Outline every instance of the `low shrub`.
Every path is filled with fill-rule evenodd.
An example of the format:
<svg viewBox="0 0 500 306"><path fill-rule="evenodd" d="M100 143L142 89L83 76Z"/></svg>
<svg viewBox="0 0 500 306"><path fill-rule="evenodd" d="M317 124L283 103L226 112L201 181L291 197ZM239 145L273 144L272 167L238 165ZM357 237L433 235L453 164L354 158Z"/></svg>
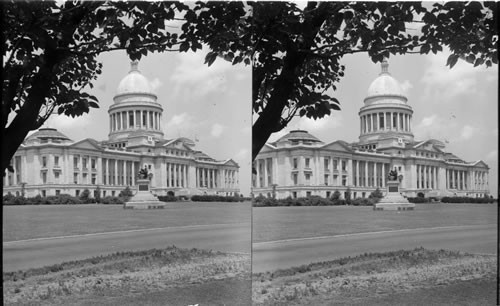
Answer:
<svg viewBox="0 0 500 306"><path fill-rule="evenodd" d="M440 199L442 203L480 203L478 204L487 203L494 203L495 200L491 198L485 197L444 197Z"/></svg>
<svg viewBox="0 0 500 306"><path fill-rule="evenodd" d="M420 197L416 196L418 197L408 197L407 200L411 203L429 203L433 201L429 198Z"/></svg>
<svg viewBox="0 0 500 306"><path fill-rule="evenodd" d="M102 204L124 204L126 201L126 199L119 197L111 196L101 197L100 202Z"/></svg>
<svg viewBox="0 0 500 306"><path fill-rule="evenodd" d="M243 201L243 198L242 198L238 196L230 196L210 195L195 195L191 197L192 202L193 201L202 202L238 202Z"/></svg>
<svg viewBox="0 0 500 306"><path fill-rule="evenodd" d="M159 201L166 202L175 202L180 200L176 197L172 195L167 195L165 196L158 196Z"/></svg>
<svg viewBox="0 0 500 306"><path fill-rule="evenodd" d="M351 205L356 206L372 206L379 201L378 200L377 198L357 198L352 200L351 201Z"/></svg>

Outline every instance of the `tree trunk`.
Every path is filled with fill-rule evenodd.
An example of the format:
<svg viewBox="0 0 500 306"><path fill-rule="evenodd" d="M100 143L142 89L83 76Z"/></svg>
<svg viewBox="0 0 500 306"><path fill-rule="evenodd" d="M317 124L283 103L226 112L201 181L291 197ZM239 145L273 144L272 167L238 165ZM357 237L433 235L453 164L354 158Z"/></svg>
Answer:
<svg viewBox="0 0 500 306"><path fill-rule="evenodd" d="M51 78L51 69L48 65L41 67L39 73L33 79L32 87L30 89L25 102L8 127L3 127L2 156L1 155L2 170L4 174L11 160L19 147L22 143L37 121L41 106L45 104L45 98L47 97L50 90Z"/></svg>

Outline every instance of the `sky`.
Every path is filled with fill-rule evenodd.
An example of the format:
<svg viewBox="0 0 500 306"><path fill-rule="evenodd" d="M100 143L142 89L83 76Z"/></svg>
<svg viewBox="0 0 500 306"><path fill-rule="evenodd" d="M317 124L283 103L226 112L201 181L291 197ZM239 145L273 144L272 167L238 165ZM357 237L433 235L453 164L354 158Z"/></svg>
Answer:
<svg viewBox="0 0 500 306"><path fill-rule="evenodd" d="M445 65L449 54L447 51L433 55L417 55L391 56L389 60L389 72L400 83L408 98L408 103L414 110L412 128L416 140L438 139L446 143L446 150L469 162L481 160L487 163L490 168L489 179L490 191L494 196L498 195L498 65L488 68L484 66L476 67L461 60L451 69ZM294 129L305 129L326 143L341 140L352 142L359 141L360 126L358 113L371 83L381 71L380 64L373 63L366 54L344 56L342 62L346 67L345 76L337 86L337 91L328 92L340 101L342 110L320 120L314 120L300 117L294 118L287 128L272 136L269 142L274 141Z"/></svg>
<svg viewBox="0 0 500 306"><path fill-rule="evenodd" d="M151 54L139 61L139 70L150 82L163 108L162 126L165 140L180 137L187 137L193 140L198 139L195 149L200 150L217 160L234 159L239 165L240 192L246 196L250 194L251 161L251 68L243 65L234 65L218 58L212 66L203 65L205 53L173 53ZM100 141L108 139L109 127L108 109L112 104L119 83L130 71L130 61L125 52L114 51L110 53L103 54L97 59L103 63L102 73L94 83L94 88L88 92L98 97L100 109L91 109L89 113L77 118L73 118L62 115L52 115L44 126L56 128L75 141L87 138L93 138Z"/></svg>
<svg viewBox="0 0 500 306"><path fill-rule="evenodd" d="M139 70L151 83L163 108L163 131L167 139L181 136L200 140L196 144L198 149L219 160L234 159L240 166L240 190L245 196L250 194L251 169L251 68L243 65L232 65L219 58L210 68L204 64L205 52L189 53L173 53L150 54L139 62ZM490 187L492 194L498 195L498 67L475 67L461 60L451 69L445 65L449 53L445 51L436 55L418 55L392 56L389 60L389 72L402 86L414 111L412 127L416 140L437 139L446 143L446 150L467 161L484 160L490 167ZM286 129L270 137L270 143L293 129L305 129L326 143L341 140L353 142L358 140L360 124L358 114L370 84L380 73L380 64L374 64L366 54L344 56L342 62L346 67L345 76L337 86L337 91L329 93L340 101L342 110L320 120L295 117ZM56 128L76 141L89 137L99 140L107 139L109 131L108 109L111 104L119 82L130 71L130 61L124 52L117 51L101 55L99 59L103 64L103 72L90 92L100 100L100 109L92 109L90 113L75 119L54 114L45 125Z"/></svg>

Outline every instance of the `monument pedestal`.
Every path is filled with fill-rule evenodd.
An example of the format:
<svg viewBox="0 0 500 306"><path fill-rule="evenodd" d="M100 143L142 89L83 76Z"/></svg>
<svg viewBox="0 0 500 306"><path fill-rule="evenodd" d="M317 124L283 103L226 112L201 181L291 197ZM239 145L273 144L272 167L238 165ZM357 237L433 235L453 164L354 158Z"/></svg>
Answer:
<svg viewBox="0 0 500 306"><path fill-rule="evenodd" d="M414 210L415 204L410 202L399 193L399 181L387 181L387 193L385 197L381 199L378 203L374 204L373 209L376 210Z"/></svg>
<svg viewBox="0 0 500 306"><path fill-rule="evenodd" d="M149 183L149 179L137 179L137 191L135 195L128 201L124 204L123 209L161 209L165 208L165 203L160 201L150 192Z"/></svg>

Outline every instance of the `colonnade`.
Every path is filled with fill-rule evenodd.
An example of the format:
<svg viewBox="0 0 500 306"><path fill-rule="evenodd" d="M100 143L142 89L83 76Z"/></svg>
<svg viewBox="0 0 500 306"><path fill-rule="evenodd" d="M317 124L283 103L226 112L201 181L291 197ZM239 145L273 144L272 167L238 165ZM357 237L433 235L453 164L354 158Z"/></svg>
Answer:
<svg viewBox="0 0 500 306"><path fill-rule="evenodd" d="M128 110L130 111L113 112L110 116L110 130L111 132L115 131L138 128L142 128L156 130L161 130L161 111L135 110Z"/></svg>
<svg viewBox="0 0 500 306"><path fill-rule="evenodd" d="M353 186L358 187L362 186L365 187L385 187L386 179L386 172L389 168L389 164L384 163L380 162L371 162L367 161L353 160L353 173L351 174L353 178L352 182Z"/></svg>
<svg viewBox="0 0 500 306"><path fill-rule="evenodd" d="M486 171L477 171L473 170L469 171L456 169L446 169L447 189L468 190L484 190L488 189L488 175Z"/></svg>
<svg viewBox="0 0 500 306"><path fill-rule="evenodd" d="M188 186L189 178L189 166L185 164L166 163L166 187L179 187L186 188L190 186Z"/></svg>
<svg viewBox="0 0 500 306"><path fill-rule="evenodd" d="M262 159L256 160L255 164L255 168L257 172L257 179L258 180L253 183L254 187L270 187L273 183L273 159L271 158L265 158L267 159Z"/></svg>
<svg viewBox="0 0 500 306"><path fill-rule="evenodd" d="M130 186L135 185L136 173L139 168L139 163L133 161L113 159L103 158L102 161L102 185L115 185Z"/></svg>
<svg viewBox="0 0 500 306"><path fill-rule="evenodd" d="M416 180L417 189L439 189L439 175L438 173L439 167L428 165L422 165L416 164L417 178L417 182Z"/></svg>
<svg viewBox="0 0 500 306"><path fill-rule="evenodd" d="M398 131L411 132L411 126L412 116L409 114L401 112L374 112L376 113L371 113L360 116L361 134L364 134L379 131L391 130Z"/></svg>

